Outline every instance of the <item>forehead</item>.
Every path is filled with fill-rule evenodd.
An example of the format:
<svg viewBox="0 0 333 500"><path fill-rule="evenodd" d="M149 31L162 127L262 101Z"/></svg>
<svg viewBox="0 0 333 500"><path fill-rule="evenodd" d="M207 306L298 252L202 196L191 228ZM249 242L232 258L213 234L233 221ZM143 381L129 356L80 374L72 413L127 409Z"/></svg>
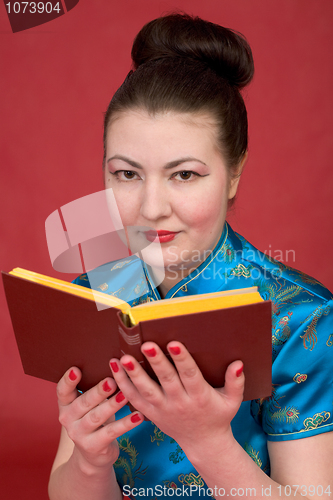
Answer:
<svg viewBox="0 0 333 500"><path fill-rule="evenodd" d="M179 113L172 111L160 113L150 114L145 110L137 109L139 110L129 110L121 112L114 116L108 127L107 138L107 151L118 149L125 149L129 154L133 148L133 153L142 150L148 149L151 153L173 151L201 152L207 154L210 152L217 151L217 126L213 117L207 113Z"/></svg>

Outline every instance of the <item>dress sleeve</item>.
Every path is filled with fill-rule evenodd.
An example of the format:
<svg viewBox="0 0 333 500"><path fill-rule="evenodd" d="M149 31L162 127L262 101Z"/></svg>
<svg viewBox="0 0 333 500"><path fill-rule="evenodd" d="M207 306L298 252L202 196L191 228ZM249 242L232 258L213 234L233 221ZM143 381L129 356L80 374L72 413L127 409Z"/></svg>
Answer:
<svg viewBox="0 0 333 500"><path fill-rule="evenodd" d="M333 430L333 300L321 300L317 299L301 301L291 307L290 305L281 310L273 331L273 367L272 371L273 389L272 396L268 399L253 401L251 409L253 417L258 421L267 435L267 440L276 441L298 439Z"/></svg>

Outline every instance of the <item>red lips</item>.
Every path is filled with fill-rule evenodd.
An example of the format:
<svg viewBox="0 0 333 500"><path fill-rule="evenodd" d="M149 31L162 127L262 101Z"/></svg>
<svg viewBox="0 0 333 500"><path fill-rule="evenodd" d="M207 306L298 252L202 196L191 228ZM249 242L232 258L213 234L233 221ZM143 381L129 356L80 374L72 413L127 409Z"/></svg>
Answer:
<svg viewBox="0 0 333 500"><path fill-rule="evenodd" d="M161 243L171 241L175 238L174 237L179 233L177 232L173 232L165 230L159 230L153 231L155 230L152 230L145 232L145 235L147 239L147 240L152 242L157 240Z"/></svg>

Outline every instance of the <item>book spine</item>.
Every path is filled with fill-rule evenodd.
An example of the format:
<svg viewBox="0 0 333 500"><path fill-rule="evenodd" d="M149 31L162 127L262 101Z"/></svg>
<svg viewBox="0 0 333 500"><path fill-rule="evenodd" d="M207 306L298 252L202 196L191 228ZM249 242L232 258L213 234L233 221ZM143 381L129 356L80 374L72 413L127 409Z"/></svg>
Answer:
<svg viewBox="0 0 333 500"><path fill-rule="evenodd" d="M141 351L142 340L141 329L140 323L134 326L128 327L123 323L121 310L117 313L118 321L119 343L121 355L128 354L132 356L142 365L145 370L146 366L146 362L144 357Z"/></svg>

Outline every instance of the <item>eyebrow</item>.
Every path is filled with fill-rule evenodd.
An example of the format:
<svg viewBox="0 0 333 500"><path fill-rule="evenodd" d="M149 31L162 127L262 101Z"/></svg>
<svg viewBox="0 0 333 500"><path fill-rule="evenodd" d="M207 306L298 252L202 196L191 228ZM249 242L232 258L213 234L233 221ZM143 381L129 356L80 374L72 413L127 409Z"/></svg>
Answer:
<svg viewBox="0 0 333 500"><path fill-rule="evenodd" d="M196 161L197 162L201 163L202 165L207 166L204 162L194 157L184 157L167 163L163 168L166 169L171 169L183 163ZM142 165L124 156L120 155L114 155L114 156L108 159L107 162L108 163L113 160L117 159L121 160L138 169L143 169Z"/></svg>

